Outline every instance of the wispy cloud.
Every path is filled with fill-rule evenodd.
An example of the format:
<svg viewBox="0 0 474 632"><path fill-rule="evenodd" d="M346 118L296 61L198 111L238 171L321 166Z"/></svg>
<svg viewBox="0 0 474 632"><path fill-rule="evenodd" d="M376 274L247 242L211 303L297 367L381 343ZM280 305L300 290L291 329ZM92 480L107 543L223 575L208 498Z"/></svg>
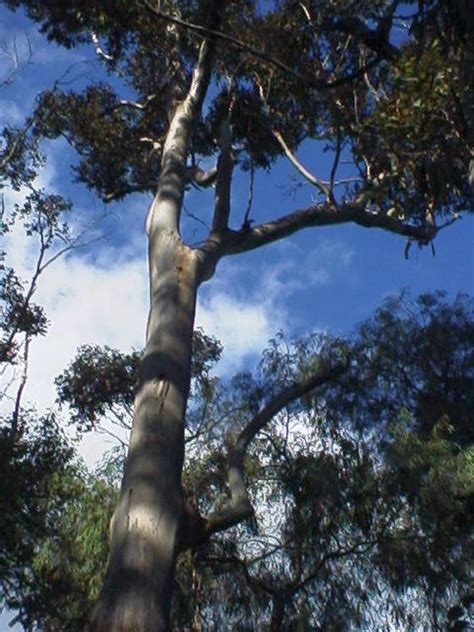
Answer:
<svg viewBox="0 0 474 632"><path fill-rule="evenodd" d="M246 362L258 356L268 340L283 324L274 318L267 304L256 303L249 301L236 299L229 294L218 291L210 293L208 298L198 302L197 315L197 325L202 326L206 333L215 335L222 343L224 347L223 361L219 367L220 372L230 374L242 368Z"/></svg>

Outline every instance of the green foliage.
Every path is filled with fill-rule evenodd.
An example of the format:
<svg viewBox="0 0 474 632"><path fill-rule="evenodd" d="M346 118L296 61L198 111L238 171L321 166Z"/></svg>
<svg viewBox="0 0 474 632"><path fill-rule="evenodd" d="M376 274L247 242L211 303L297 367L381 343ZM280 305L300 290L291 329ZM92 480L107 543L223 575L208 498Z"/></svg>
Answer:
<svg viewBox="0 0 474 632"><path fill-rule="evenodd" d="M2 306L0 327L3 335L0 344L0 362L12 364L17 361L18 346L14 338L19 334L27 334L33 336L45 334L47 329L47 320L43 310L40 306L25 301L25 294L24 285L19 279L11 268L6 268L3 272L0 282L0 299Z"/></svg>
<svg viewBox="0 0 474 632"><path fill-rule="evenodd" d="M48 525L50 530L45 537L38 542L31 568L33 579L22 601L28 611L23 620L30 627L36 622L40 629L82 631L88 620L89 614L98 597L108 556L108 533L109 523L117 498L117 491L103 483L79 472L70 476L53 477L50 489L51 504L55 504L57 496L63 498L61 514L56 517L56 524Z"/></svg>
<svg viewBox="0 0 474 632"><path fill-rule="evenodd" d="M436 422L447 415L453 427L452 440L464 446L473 443L474 344L474 307L472 297L461 294L450 304L446 299L446 294L442 292L421 295L413 301L405 291L400 296L389 298L373 317L360 326L353 344L350 370L343 376L337 389L326 391L325 405L329 406L331 419L352 420L360 428L368 428L376 424L386 425L399 419L401 414L407 416L421 436L429 437Z"/></svg>
<svg viewBox="0 0 474 632"><path fill-rule="evenodd" d="M183 554L177 565L174 611L175 626L229 627L237 629L268 629L273 613L280 612L283 629L349 629L351 625L370 630L392 623L399 626L460 625L469 621L469 570L472 559L474 476L472 437L464 431L469 401L457 400L472 378L472 303L463 295L449 304L440 292L411 301L406 294L390 299L347 342L324 335L289 343L279 336L266 353L256 375L242 374L225 384L208 374L221 351L219 343L199 332L196 337L195 381L205 377L206 388L194 388L189 406L187 461L182 480L186 496L199 505L202 515L223 508L227 500L224 432L228 442L277 391L331 358L331 350L352 360L344 378L313 393L303 405L295 403L276 417L251 446L246 459L246 477L255 510L255 519L217 536L200 549ZM40 532L25 531L18 549L7 544L17 557L7 563L8 605L19 608L21 621L29 628L81 630L100 585L107 552L107 528L117 491L103 479L86 476L78 467L51 462L54 442L48 435L42 513L25 506L25 515L40 516ZM91 348L87 371L80 371L82 355L77 356L76 393L93 387L104 408L132 403L133 385L127 357L107 349ZM449 365L450 377L435 419L429 392L439 393L443 361ZM11 481L29 481L42 486L40 474L12 471ZM21 541L16 508L7 531L12 541ZM13 490L22 503L34 501L39 491ZM120 459L101 469L113 483L117 478L111 471L121 467ZM71 367L62 377L64 388L73 388ZM42 461L14 458L17 467ZM120 399L120 383L127 388ZM96 424L103 413L97 408Z"/></svg>
<svg viewBox="0 0 474 632"><path fill-rule="evenodd" d="M14 190L18 190L26 184L30 184L34 179L44 162L44 158L39 150L38 139L33 136L28 132L32 122L28 122L24 128L8 127L3 128L0 140L0 188L4 188L7 185L11 186Z"/></svg>
<svg viewBox="0 0 474 632"><path fill-rule="evenodd" d="M367 112L360 125L355 127L355 152L361 156L369 157L372 173L382 181L374 201L384 200L385 210L392 209L400 215L410 216L436 209L456 210L460 200L470 195L465 170L469 160L470 151L465 132L461 132L463 121L452 94L464 101L465 90L455 66L446 64L446 51L440 40L435 39L422 49L415 43L405 48L387 85L377 82L374 88L375 103L367 106ZM375 97L379 88L380 94Z"/></svg>
<svg viewBox="0 0 474 632"><path fill-rule="evenodd" d="M111 414L123 421L130 417L138 378L139 352L126 354L105 346L84 345L80 347L74 360L56 380L59 403L70 405L71 421L83 432L94 429L104 416ZM212 389L212 380L209 373L213 365L219 360L222 350L220 343L214 338L206 335L198 328L193 335L192 385L194 398Z"/></svg>
<svg viewBox="0 0 474 632"><path fill-rule="evenodd" d="M304 140L312 140L351 158L361 177L358 183L346 183L339 194L356 199L364 195L373 211L407 218L422 226L435 215L452 217L459 210L472 210L472 192L469 182L472 156L471 81L465 67L472 63L468 44L473 25L439 2L409 3L413 14L402 22L397 15L396 3L386 0L376 2L358 1L356 11L352 2L283 1L271 5L241 0L227 4L213 68L213 89L196 130L192 150L193 157L217 155L220 124L230 114L236 163L244 170L252 165L268 169L283 150L274 133L281 132L289 149L295 150ZM100 84L88 85L83 91L62 91L59 85L38 97L34 132L52 139L63 134L78 151L81 160L75 169L77 179L93 189L105 200L121 198L133 191L154 191L169 117L188 87L200 37L193 25L206 28L209 18L205 1L160 2L160 16L140 1L114 3L113 12L107 2L69 2L67 7L48 0L4 0L10 8L22 7L50 38L67 48L86 43L94 32L107 54L101 57L107 79Z"/></svg>
<svg viewBox="0 0 474 632"><path fill-rule="evenodd" d="M256 513L256 524L245 524L216 538L193 556L183 558L178 573L175 618L183 626L197 618L203 626L268 629L272 614L279 606L282 629L351 629L378 629L391 623L399 628L449 626L455 615L449 610L469 593L473 543L473 500L472 435L464 431L471 426L472 335L474 322L471 299L461 295L449 304L441 292L411 300L406 293L388 300L372 319L362 324L350 342L333 341L335 353L350 354L350 367L343 378L314 392L302 407L294 403L261 433L247 456L246 476ZM258 376L239 375L219 397L224 397L218 408L228 427L238 429L280 388L316 366L319 358L330 357L331 338L321 336L289 344L279 337L266 353ZM218 435L210 442L204 433L195 457L189 460L185 478L187 488L195 492L203 513L219 508L226 497L225 472ZM463 609L459 621L469 621L469 608ZM445 366L449 366L449 381L445 381Z"/></svg>
<svg viewBox="0 0 474 632"><path fill-rule="evenodd" d="M59 401L68 404L71 409L71 419L83 432L94 428L99 418L103 417L109 410L117 410L123 407L129 410L133 403L134 393L136 387L139 353L124 354L108 347L100 347L96 345L84 345L78 349L77 355L70 365L56 380Z"/></svg>
<svg viewBox="0 0 474 632"><path fill-rule="evenodd" d="M0 598L2 605L6 604L12 609L18 608L21 614L29 610L24 591L28 589L31 582L32 565L41 540L51 533L51 529L62 514L63 504L67 497L65 493L51 493L52 481L63 476L67 476L72 467L73 451L66 441L54 416L36 419L33 413L23 412L20 426L25 429L13 439L6 419L2 419L0 430L0 478L2 482L2 492L0 496L0 514L1 518L0 539Z"/></svg>

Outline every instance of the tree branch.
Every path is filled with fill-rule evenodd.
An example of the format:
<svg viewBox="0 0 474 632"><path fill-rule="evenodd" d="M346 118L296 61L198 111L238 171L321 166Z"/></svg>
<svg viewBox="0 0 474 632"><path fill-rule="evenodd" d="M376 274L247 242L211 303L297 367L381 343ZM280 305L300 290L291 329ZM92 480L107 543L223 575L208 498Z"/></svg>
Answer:
<svg viewBox="0 0 474 632"><path fill-rule="evenodd" d="M95 48L95 51L98 56L98 57L103 59L107 62L113 61L114 57L104 51L100 44L99 38L96 32L92 30L91 35L91 39L93 44Z"/></svg>
<svg viewBox="0 0 474 632"><path fill-rule="evenodd" d="M320 192L324 194L328 201L330 198L330 190L324 183L305 168L298 160L287 144L281 133L271 125L271 131L274 137L280 145L289 161L296 169L309 183L317 188ZM259 94L264 107L270 121L274 120L274 117L265 97L262 85L259 82L257 85Z"/></svg>
<svg viewBox="0 0 474 632"><path fill-rule="evenodd" d="M207 38L201 43L198 59L194 68L190 87L184 101L177 106L172 116L163 149L161 170L156 194L148 212L146 223L147 234L151 237L154 231L164 228L169 231L179 233L180 216L186 183L186 166L190 142L196 121L201 112L203 102L209 85L215 48L215 38ZM217 27L220 22L224 0L214 0L209 9L211 27Z"/></svg>
<svg viewBox="0 0 474 632"><path fill-rule="evenodd" d="M23 362L23 367L19 385L17 390L12 418L10 435L13 443L15 442L19 433L21 406L22 397L27 382L29 366L29 353L31 338L30 334L26 332L25 337L22 362Z"/></svg>
<svg viewBox="0 0 474 632"><path fill-rule="evenodd" d="M432 240L437 232L434 227L413 225L382 213L376 213L365 210L361 204L350 202L344 203L338 206L330 202L325 202L287 215L274 221L259 225L249 230L233 231L229 230L221 237L212 234L207 242L200 249L205 253L211 255L215 258L230 254L236 254L254 249L281 239L305 228L334 225L351 222L369 228L380 228L390 232L411 238L422 243L426 243Z"/></svg>
<svg viewBox="0 0 474 632"><path fill-rule="evenodd" d="M332 367L323 367L307 379L296 382L284 389L261 410L251 420L242 430L228 456L228 485L231 495L230 504L222 511L211 514L205 518L205 533L207 537L237 524L253 515L253 508L249 498L244 475L244 461L247 449L256 436L284 407L316 388L336 378L347 369L347 363L340 363Z"/></svg>
<svg viewBox="0 0 474 632"><path fill-rule="evenodd" d="M287 144L279 131L272 129L272 133L282 148L287 158L301 175L311 184L316 187L319 191L325 195L326 199L329 199L330 195L330 189L319 179L311 173L300 163Z"/></svg>
<svg viewBox="0 0 474 632"><path fill-rule="evenodd" d="M212 231L207 239L196 251L200 261L200 270L199 275L201 283L211 278L218 262L223 256L237 254L253 250L284 238L304 229L319 226L328 226L346 223L352 223L369 228L379 228L411 239L425 245L434 239L440 228L427 224L423 226L411 224L381 212L373 212L366 210L367 200L361 195L356 202L346 202L338 205L331 201L318 204L305 209L299 210L267 223L258 225L253 228L249 225L245 225L238 231L228 229L224 231Z"/></svg>
<svg viewBox="0 0 474 632"><path fill-rule="evenodd" d="M123 108L129 108L138 110L142 111L146 109L148 106L157 96L156 94L151 94L146 97L143 101L144 102L132 101L124 99L120 100L117 104L113 106L112 110L117 110Z"/></svg>
<svg viewBox="0 0 474 632"><path fill-rule="evenodd" d="M232 132L230 122L230 112L221 124L219 145L221 149L218 161L215 200L215 206L212 227L212 231L221 231L227 229L230 212L230 204L232 175L234 163L232 152Z"/></svg>
<svg viewBox="0 0 474 632"><path fill-rule="evenodd" d="M199 188L201 187L205 188L213 186L216 182L218 170L218 167L216 166L206 170L195 165L187 167L187 181Z"/></svg>

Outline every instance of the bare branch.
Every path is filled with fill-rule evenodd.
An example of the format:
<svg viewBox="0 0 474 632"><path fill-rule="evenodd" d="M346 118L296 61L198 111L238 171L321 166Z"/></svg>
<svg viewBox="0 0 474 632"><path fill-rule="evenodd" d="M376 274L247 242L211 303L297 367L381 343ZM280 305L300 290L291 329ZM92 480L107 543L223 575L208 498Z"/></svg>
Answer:
<svg viewBox="0 0 474 632"><path fill-rule="evenodd" d="M189 211L184 202L183 203L183 211L186 216L207 228L209 231L210 227L209 224L194 214Z"/></svg>
<svg viewBox="0 0 474 632"><path fill-rule="evenodd" d="M0 79L0 88L8 86L14 81L16 75L26 66L31 63L33 57L33 53L30 40L25 33L26 51L25 60L20 59L22 55L18 49L18 45L15 36L9 46L5 41L0 43L0 55L9 59L11 66L2 79Z"/></svg>
<svg viewBox="0 0 474 632"><path fill-rule="evenodd" d="M284 138L280 132L271 125L271 130L273 135L283 150L287 158L296 169L310 184L314 186L325 196L326 200L332 200L332 188L328 187L324 182L308 171L296 157L287 144ZM263 88L259 83L258 90L264 107L268 114L270 121L274 118L265 97Z"/></svg>
<svg viewBox="0 0 474 632"><path fill-rule="evenodd" d="M190 183L195 185L199 188L203 187L204 188L211 187L216 183L218 171L218 166L215 166L209 169L202 169L196 165L194 165L187 168L187 179Z"/></svg>
<svg viewBox="0 0 474 632"><path fill-rule="evenodd" d="M347 223L354 223L367 228L379 228L411 239L425 246L433 240L440 228L428 225L420 226L382 212L373 212L367 209L367 201L362 194L355 202L351 201L338 204L328 201L288 214L278 219L252 227L247 225L238 231L228 229L223 232L213 231L208 238L196 251L200 261L200 283L211 278L218 262L223 256L237 254L256 249L284 238L304 229L319 226L329 226Z"/></svg>
<svg viewBox="0 0 474 632"><path fill-rule="evenodd" d="M151 94L146 97L143 102L132 101L123 99L118 102L112 109L115 110L122 108L129 108L136 109L141 111L146 109L147 107L157 96L156 94Z"/></svg>
<svg viewBox="0 0 474 632"><path fill-rule="evenodd" d="M29 333L25 333L25 337L22 362L23 366L22 372L15 399L15 403L13 412L10 432L11 439L15 441L19 431L21 404L23 393L27 382L29 365L29 352L31 337Z"/></svg>
<svg viewBox="0 0 474 632"><path fill-rule="evenodd" d="M326 226L352 222L368 228L380 228L404 236L409 237L422 243L427 243L432 240L436 233L436 229L428 226L417 226L387 215L366 210L363 205L359 203L349 202L338 205L330 202L326 202L289 214L278 219L255 227L248 230L234 231L229 230L222 237L212 234L208 240L201 248L203 254L219 258L225 255L245 252L279 240L305 228L320 226Z"/></svg>
<svg viewBox="0 0 474 632"><path fill-rule="evenodd" d="M98 56L108 62L113 60L114 59L111 55L106 53L102 48L100 45L100 42L97 34L93 31L91 33L91 38L93 43L95 47L95 51Z"/></svg>
<svg viewBox="0 0 474 632"><path fill-rule="evenodd" d="M247 207L246 209L242 226L245 227L250 226L250 214L252 206L253 201L254 185L254 181L255 169L253 160L250 157L250 170L249 187Z"/></svg>
<svg viewBox="0 0 474 632"><path fill-rule="evenodd" d="M334 200L334 188L335 178L339 164L341 154L342 146L342 137L340 128L338 127L337 131L337 135L335 155L333 165L331 170L330 179L330 199Z"/></svg>
<svg viewBox="0 0 474 632"><path fill-rule="evenodd" d="M323 181L319 179L311 173L300 163L287 144L279 131L272 129L272 132L275 138L279 143L288 159L302 176L311 184L314 186L329 199L330 189L325 185Z"/></svg>

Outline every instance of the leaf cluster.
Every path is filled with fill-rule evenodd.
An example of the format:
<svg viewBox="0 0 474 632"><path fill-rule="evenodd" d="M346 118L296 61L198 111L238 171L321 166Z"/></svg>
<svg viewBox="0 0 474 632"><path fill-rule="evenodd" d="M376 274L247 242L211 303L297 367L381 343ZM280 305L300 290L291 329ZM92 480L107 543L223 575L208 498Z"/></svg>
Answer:
<svg viewBox="0 0 474 632"><path fill-rule="evenodd" d="M428 214L441 216L472 209L472 191L469 185L472 133L469 111L472 83L464 70L470 59L468 41L469 27L438 2L406 3L414 9L410 17L399 19L394 1L323 2L286 0L269 6L241 0L227 4L217 39L211 88L192 142L191 161L218 154L221 122L229 115L235 161L244 171L252 166L268 169L285 150L275 134L280 134L291 152L308 139L335 152L333 179L343 153L359 172L358 182L341 182L337 197L365 198L371 211L410 219L424 227ZM140 1L114 3L113 11L106 0L97 3L69 2L67 8L49 0L7 0L9 8L23 7L49 38L69 48L98 38L105 73L103 82L86 86L84 90L63 91L60 84L38 97L35 133L51 138L63 136L76 148L80 161L74 168L77 179L96 191L105 200L119 199L134 191L155 190L169 118L187 90L198 50L210 19L206 1L162 2L156 11Z"/></svg>

